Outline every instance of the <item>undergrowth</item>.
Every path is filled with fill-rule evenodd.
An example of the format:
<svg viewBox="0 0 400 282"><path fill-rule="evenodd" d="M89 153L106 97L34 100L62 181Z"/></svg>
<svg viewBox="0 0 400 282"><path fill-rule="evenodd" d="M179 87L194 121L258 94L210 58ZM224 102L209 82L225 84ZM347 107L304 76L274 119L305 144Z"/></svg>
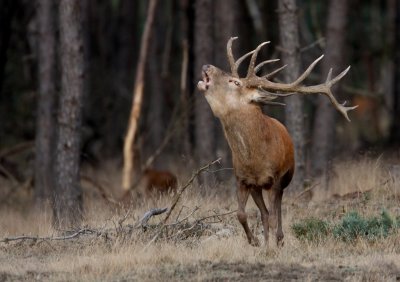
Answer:
<svg viewBox="0 0 400 282"><path fill-rule="evenodd" d="M360 215L355 211L350 212L345 214L341 220L337 223L333 223L328 221L312 217L313 218L307 218L291 226L291 230L296 238L302 241L307 241L313 243L318 243L331 237L346 242L351 242L357 239L364 239L370 241L375 241L387 237L397 231L400 227L400 215L396 218L393 217L384 209L379 216L369 217L364 217Z"/></svg>

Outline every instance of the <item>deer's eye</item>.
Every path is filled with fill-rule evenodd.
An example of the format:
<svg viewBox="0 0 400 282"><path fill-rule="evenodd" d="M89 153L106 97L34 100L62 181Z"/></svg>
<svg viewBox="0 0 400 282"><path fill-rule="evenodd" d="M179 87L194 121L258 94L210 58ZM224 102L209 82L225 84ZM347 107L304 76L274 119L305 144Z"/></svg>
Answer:
<svg viewBox="0 0 400 282"><path fill-rule="evenodd" d="M235 80L230 79L229 82L231 83L232 82L238 87L242 86L241 85L240 82L239 82Z"/></svg>

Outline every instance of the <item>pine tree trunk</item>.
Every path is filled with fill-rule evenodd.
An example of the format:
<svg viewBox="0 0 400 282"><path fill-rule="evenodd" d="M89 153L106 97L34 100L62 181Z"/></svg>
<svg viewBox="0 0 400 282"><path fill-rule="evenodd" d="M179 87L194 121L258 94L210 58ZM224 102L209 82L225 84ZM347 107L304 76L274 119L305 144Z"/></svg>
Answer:
<svg viewBox="0 0 400 282"><path fill-rule="evenodd" d="M76 226L80 224L82 217L82 193L79 181L80 163L79 165L80 153L81 113L85 74L84 67L84 46L82 20L83 13L82 8L82 1L76 0L61 0L59 6L61 62L61 94L59 103L58 126L58 136L56 149L55 172L54 218L55 226L59 228L68 228Z"/></svg>
<svg viewBox="0 0 400 282"><path fill-rule="evenodd" d="M196 86L203 65L212 63L213 59L213 27L212 23L213 13L213 0L197 0L195 3L195 36L194 40L195 58L194 68L195 70L194 81ZM196 91L195 96L195 136L196 156L200 166L215 159L215 142L214 138L215 130L215 124L213 115L210 108L202 94ZM206 187L212 184L213 180L213 175L209 173L204 173L200 178L201 183Z"/></svg>
<svg viewBox="0 0 400 282"><path fill-rule="evenodd" d="M314 177L320 176L329 171L329 164L332 154L332 150L335 143L335 129L336 111L327 97L323 96L317 96L317 107L314 122L312 149L312 172ZM322 78L326 77L331 67L333 68L333 75L342 71L344 66L343 53L344 53L346 29L348 5L348 0L330 0L329 11L326 34L327 39L325 53L322 68ZM341 93L337 89L333 88L334 93Z"/></svg>
<svg viewBox="0 0 400 282"><path fill-rule="evenodd" d="M394 87L393 98L392 123L390 137L391 143L396 145L400 144L400 124L399 120L400 112L400 50L399 46L400 42L400 2L396 0L396 5L395 28L395 36L394 67Z"/></svg>
<svg viewBox="0 0 400 282"><path fill-rule="evenodd" d="M282 51L282 57L283 63L288 65L285 70L284 81L287 82L292 82L299 76L301 63L300 59L299 46L298 13L298 9L296 4L296 0L281 0L278 7L280 34L280 39ZM302 97L296 95L287 99L286 98L285 117L286 125L294 143L295 149L295 160L296 164L295 169L295 174L290 186L290 191L302 190L305 176L304 129L304 118Z"/></svg>
<svg viewBox="0 0 400 282"><path fill-rule="evenodd" d="M56 18L55 4L53 0L43 0L38 2L38 7L39 43L38 56L39 78L39 94L37 116L36 127L35 150L35 201L37 207L45 207L44 202L49 202L51 198L53 186L53 163L55 144L55 129L56 93L56 32L55 30Z"/></svg>
<svg viewBox="0 0 400 282"><path fill-rule="evenodd" d="M237 21L236 11L238 10L239 4L237 0L231 0L228 6L225 0L215 0L215 11L219 11L215 15L214 33L215 37L215 65L220 68L229 72L231 71L228 63L227 56L226 45L230 37L239 36L238 25L234 25ZM222 127L218 121L216 131L216 143L217 156L221 158L221 163L222 167L232 167L231 155L229 147L224 135ZM232 175L232 171L222 171L217 174L218 179L222 180Z"/></svg>

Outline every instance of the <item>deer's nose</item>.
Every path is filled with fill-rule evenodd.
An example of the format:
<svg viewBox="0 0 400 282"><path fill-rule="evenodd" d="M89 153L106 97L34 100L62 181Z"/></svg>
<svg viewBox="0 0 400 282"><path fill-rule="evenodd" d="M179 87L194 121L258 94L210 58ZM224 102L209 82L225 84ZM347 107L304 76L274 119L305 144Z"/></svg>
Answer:
<svg viewBox="0 0 400 282"><path fill-rule="evenodd" d="M210 69L211 65L210 65L206 64L208 65L203 65L202 68L203 71L206 72Z"/></svg>

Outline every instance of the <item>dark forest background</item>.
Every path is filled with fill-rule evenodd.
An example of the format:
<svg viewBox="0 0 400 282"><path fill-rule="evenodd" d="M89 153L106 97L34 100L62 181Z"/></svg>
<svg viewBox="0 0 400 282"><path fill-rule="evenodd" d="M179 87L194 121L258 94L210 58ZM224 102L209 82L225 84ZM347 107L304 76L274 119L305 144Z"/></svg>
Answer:
<svg viewBox="0 0 400 282"><path fill-rule="evenodd" d="M333 0L329 1L307 0L292 1L234 0L169 0L156 3L145 64L143 102L135 144L135 166L138 170L160 148L150 167L169 170L179 167L189 170L221 156L223 168L231 168L230 153L221 128L196 86L203 64L210 63L227 70L226 43L231 36L238 36L234 50L237 57L253 49L262 41L272 41L261 53L261 59L280 58L296 53L298 57L297 67L301 71L322 54L326 56L306 82L314 84L325 80L330 67L336 75L351 64L351 69L335 91L337 99L360 107L350 113L351 124L337 114L325 97L301 97L300 108L291 114L282 107L265 107L265 112L287 124L291 118L301 122L302 133L294 139L301 153L298 169L302 175L297 189L302 189L302 184L327 173L333 160L367 153L378 154L389 152L391 157L399 159L400 127L400 34L400 2L393 0ZM37 203L49 198L56 203L68 197L73 202L81 197L78 189L64 197L65 191L76 185L80 167L86 165L97 167L113 159L122 168L123 144L130 116L142 35L148 15L148 6L152 1L114 0L52 1L0 0L0 161L2 177L33 178ZM292 46L282 44L282 34L289 32L285 18L293 22L299 41ZM222 170L203 180L208 186L223 181L232 176L232 170ZM25 161L29 164L24 166L13 156L24 149L31 151ZM296 68L290 67L281 73L296 73ZM54 214L61 213L69 208L64 206ZM77 158L72 155L67 151L78 152ZM70 205L69 210L76 210L76 205ZM277 77L286 80L285 76Z"/></svg>

